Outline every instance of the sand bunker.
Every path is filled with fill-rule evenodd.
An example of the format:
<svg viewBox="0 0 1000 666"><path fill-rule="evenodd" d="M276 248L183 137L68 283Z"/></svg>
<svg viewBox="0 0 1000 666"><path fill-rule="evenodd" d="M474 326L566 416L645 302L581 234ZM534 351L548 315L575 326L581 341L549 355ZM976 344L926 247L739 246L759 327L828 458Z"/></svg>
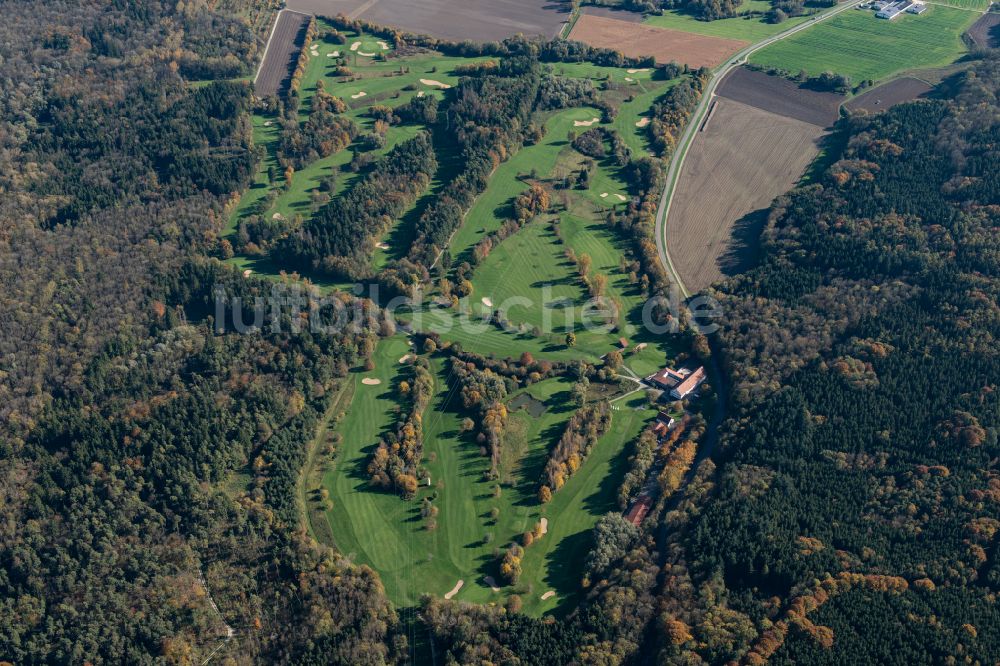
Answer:
<svg viewBox="0 0 1000 666"><path fill-rule="evenodd" d="M423 97L425 96L425 92L424 91L420 91L417 93L417 97Z"/></svg>
<svg viewBox="0 0 1000 666"><path fill-rule="evenodd" d="M352 99L358 99L367 96L367 92L361 91L356 94L352 95L351 96Z"/></svg>
<svg viewBox="0 0 1000 666"><path fill-rule="evenodd" d="M543 535L547 533L548 522L547 518L543 517L540 520L540 534Z"/></svg>
<svg viewBox="0 0 1000 666"><path fill-rule="evenodd" d="M280 220L284 219L284 216L279 212L277 212L272 215L272 219L275 220Z"/></svg>
<svg viewBox="0 0 1000 666"><path fill-rule="evenodd" d="M631 68L626 70L629 74L633 74L650 71L649 70L649 68Z"/></svg>
<svg viewBox="0 0 1000 666"><path fill-rule="evenodd" d="M574 121L574 126L590 126L598 122L599 122L599 118L594 117L590 120L584 121Z"/></svg>
<svg viewBox="0 0 1000 666"><path fill-rule="evenodd" d="M451 590L444 595L444 598L449 600L461 589L464 584L464 580L460 579Z"/></svg>
<svg viewBox="0 0 1000 666"><path fill-rule="evenodd" d="M483 297L481 300L482 304L488 307L493 307L493 303L491 299L488 297Z"/></svg>
<svg viewBox="0 0 1000 666"><path fill-rule="evenodd" d="M245 269L242 274L244 278L248 277L253 273L252 269Z"/></svg>
<svg viewBox="0 0 1000 666"><path fill-rule="evenodd" d="M272 126L273 122L269 120L264 122L264 126L267 127L268 127Z"/></svg>
<svg viewBox="0 0 1000 666"><path fill-rule="evenodd" d="M602 198L606 198L608 195L607 191L600 194L601 199Z"/></svg>
<svg viewBox="0 0 1000 666"><path fill-rule="evenodd" d="M627 82L635 82L635 79L630 77L626 77L623 79Z"/></svg>
<svg viewBox="0 0 1000 666"><path fill-rule="evenodd" d="M401 364L407 363L412 357L413 359L413 355L409 354L406 354L401 357L400 357L398 362Z"/></svg>
<svg viewBox="0 0 1000 666"><path fill-rule="evenodd" d="M366 377L361 380L362 384L370 386L381 385L381 380L376 378Z"/></svg>
<svg viewBox="0 0 1000 666"><path fill-rule="evenodd" d="M353 53L353 51L357 51L361 45L361 41L355 41L350 47L350 49Z"/></svg>
<svg viewBox="0 0 1000 666"><path fill-rule="evenodd" d="M643 128L648 126L651 121L650 117L642 117L634 124L638 128Z"/></svg>
<svg viewBox="0 0 1000 666"><path fill-rule="evenodd" d="M497 586L495 579L492 576L488 575L484 577L484 582L490 587L493 592L500 592L500 587Z"/></svg>
<svg viewBox="0 0 1000 666"><path fill-rule="evenodd" d="M379 249L386 250L390 249L389 245L383 242L379 242L375 244L375 247Z"/></svg>
<svg viewBox="0 0 1000 666"><path fill-rule="evenodd" d="M335 58L340 56L340 52L341 51L337 50L332 52L327 53L327 57Z"/></svg>
<svg viewBox="0 0 1000 666"><path fill-rule="evenodd" d="M358 55L361 55L367 57L373 57L377 54L374 52L365 52L358 50L360 51L357 51Z"/></svg>
<svg viewBox="0 0 1000 666"><path fill-rule="evenodd" d="M442 89L450 89L452 86L436 80L421 78L420 82L425 85L435 87Z"/></svg>
<svg viewBox="0 0 1000 666"><path fill-rule="evenodd" d="M389 50L390 47L389 44L384 41L378 41L377 43L382 50Z"/></svg>
<svg viewBox="0 0 1000 666"><path fill-rule="evenodd" d="M627 197L621 194L615 194L614 196L618 198L621 202L627 201Z"/></svg>
<svg viewBox="0 0 1000 666"><path fill-rule="evenodd" d="M546 600L554 596L555 596L555 592L551 590L550 590L541 595L541 600Z"/></svg>

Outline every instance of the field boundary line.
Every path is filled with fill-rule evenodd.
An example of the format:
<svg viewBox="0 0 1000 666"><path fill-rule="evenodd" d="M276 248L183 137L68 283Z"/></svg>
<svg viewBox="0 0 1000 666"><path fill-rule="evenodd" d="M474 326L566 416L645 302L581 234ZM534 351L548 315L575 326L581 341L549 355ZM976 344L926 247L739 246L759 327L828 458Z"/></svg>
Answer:
<svg viewBox="0 0 1000 666"><path fill-rule="evenodd" d="M671 261L666 240L666 223L676 186L688 151L696 136L707 111L716 96L715 92L722 80L734 69L745 64L753 53L853 7L862 0L849 0L842 5L834 7L815 16L810 20L796 25L783 32L771 36L748 46L733 55L718 68L706 83L699 103L689 120L681 139L669 161L664 189L657 212L654 226L657 247L661 262L684 297L688 299L691 295Z"/></svg>

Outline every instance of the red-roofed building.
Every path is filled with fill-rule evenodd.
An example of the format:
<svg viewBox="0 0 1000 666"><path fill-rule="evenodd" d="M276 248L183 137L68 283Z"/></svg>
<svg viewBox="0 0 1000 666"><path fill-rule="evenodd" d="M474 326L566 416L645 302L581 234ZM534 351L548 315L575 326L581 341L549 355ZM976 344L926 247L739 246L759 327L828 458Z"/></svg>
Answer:
<svg viewBox="0 0 1000 666"><path fill-rule="evenodd" d="M652 505L652 498L648 495L644 495L631 507L624 518L637 527L640 525L647 515Z"/></svg>
<svg viewBox="0 0 1000 666"><path fill-rule="evenodd" d="M694 370L684 368L677 370L666 368L649 377L649 381L661 389L670 391L671 398L682 399L697 388L706 378L704 367L700 366Z"/></svg>

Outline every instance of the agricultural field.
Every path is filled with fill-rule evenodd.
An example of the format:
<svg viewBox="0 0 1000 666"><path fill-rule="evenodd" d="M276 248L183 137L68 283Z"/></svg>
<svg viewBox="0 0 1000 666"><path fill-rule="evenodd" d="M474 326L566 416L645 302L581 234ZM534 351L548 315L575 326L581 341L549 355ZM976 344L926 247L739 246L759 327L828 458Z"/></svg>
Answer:
<svg viewBox="0 0 1000 666"><path fill-rule="evenodd" d="M968 35L979 48L996 48L1000 47L1000 13L992 12L984 15L975 22L968 30Z"/></svg>
<svg viewBox="0 0 1000 666"><path fill-rule="evenodd" d="M267 50L259 67L254 83L257 93L263 96L279 94L287 84L287 80L296 65L309 18L306 14L292 11L281 11L277 15Z"/></svg>
<svg viewBox="0 0 1000 666"><path fill-rule="evenodd" d="M542 3L531 0L510 0L500 3L483 0L424 0L417 2L406 0L382 0L375 2L364 0L288 0L287 6L292 9L322 16L333 16L340 14L382 25L393 26L414 34L424 34L455 41L497 41L519 33L529 36L554 37L569 17L569 3L556 2Z"/></svg>
<svg viewBox="0 0 1000 666"><path fill-rule="evenodd" d="M314 533L331 534L340 552L377 570L391 599L402 607L415 604L424 593L442 596L463 582L453 598L477 602L502 601L511 588L493 592L485 577L499 578L493 553L546 517L548 533L526 550L519 589L527 612L534 614L552 611L572 600L579 588L578 573L589 542L589 531L603 513L616 510L615 490L632 441L652 413L639 398L614 411L611 430L599 441L581 468L544 507L536 501L537 482L550 447L573 411L569 397L570 383L558 378L544 381L513 395L500 498L494 496L494 483L483 480L489 465L472 436L460 428L465 414L449 385L443 359L434 356L435 396L424 415L426 466L431 474L431 486L422 488L411 502L370 487L364 467L380 433L394 424L397 384L404 367L398 360L410 352L405 337L399 336L381 341L375 353L375 371L354 373L349 379L355 400L331 428L341 443L334 459L323 464L322 483L333 507L325 514L312 510ZM423 497L433 497L439 511L435 528L429 530L419 511ZM535 417L520 403L529 395ZM542 600L541 595L550 590L556 593ZM316 503L315 492L307 502Z"/></svg>
<svg viewBox="0 0 1000 666"><path fill-rule="evenodd" d="M917 99L927 94L933 89L931 85L917 78L908 76L895 79L866 92L853 98L845 104L845 108L853 112L862 110L868 113L876 113L887 110L897 104Z"/></svg>
<svg viewBox="0 0 1000 666"><path fill-rule="evenodd" d="M783 77L773 76L744 67L738 67L726 76L717 90L718 95L770 112L824 127L832 125L840 116L840 107L846 97L835 93L811 90Z"/></svg>
<svg viewBox="0 0 1000 666"><path fill-rule="evenodd" d="M891 21L877 19L870 11L854 10L843 12L810 28L766 47L750 56L750 63L765 67L781 69L794 74L803 71L813 77L827 70L850 77L853 83L869 80L880 81L905 70L948 65L967 52L960 35L978 18L974 12L930 4L922 16L905 14Z"/></svg>
<svg viewBox="0 0 1000 666"><path fill-rule="evenodd" d="M682 168L666 225L666 234L672 262L686 285L693 292L703 289L724 276L744 269L753 256L756 236L763 220L752 214L766 208L774 197L788 190L800 177L818 151L818 140L824 133L822 127L719 97L705 127L696 137Z"/></svg>
<svg viewBox="0 0 1000 666"><path fill-rule="evenodd" d="M752 42L756 42L788 29L809 19L808 16L791 17L780 23L767 23L761 15L771 9L772 5L766 0L750 0L743 3L739 9L741 15L736 17L711 21L702 21L680 10L664 10L662 14L647 16L643 21L647 25L709 36Z"/></svg>
<svg viewBox="0 0 1000 666"><path fill-rule="evenodd" d="M593 46L613 49L631 57L641 57L650 56L660 63L678 62L693 67L714 67L750 43L744 40L698 34L675 29L670 29L584 13L579 17L569 37Z"/></svg>

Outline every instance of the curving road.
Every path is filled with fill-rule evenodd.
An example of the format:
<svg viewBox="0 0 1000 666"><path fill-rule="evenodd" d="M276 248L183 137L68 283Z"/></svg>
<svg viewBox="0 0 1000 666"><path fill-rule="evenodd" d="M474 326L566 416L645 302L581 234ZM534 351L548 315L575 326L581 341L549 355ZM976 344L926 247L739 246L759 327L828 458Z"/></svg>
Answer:
<svg viewBox="0 0 1000 666"><path fill-rule="evenodd" d="M733 69L744 64L753 53L767 46L815 25L820 22L855 6L862 0L849 0L849 1L829 9L806 21L744 48L718 67L705 85L701 99L685 129L670 161L666 177L666 183L656 214L655 233L658 253L660 260L685 299L691 296L671 261L666 241L666 223L677 182L687 153L714 98L716 89L726 75Z"/></svg>

